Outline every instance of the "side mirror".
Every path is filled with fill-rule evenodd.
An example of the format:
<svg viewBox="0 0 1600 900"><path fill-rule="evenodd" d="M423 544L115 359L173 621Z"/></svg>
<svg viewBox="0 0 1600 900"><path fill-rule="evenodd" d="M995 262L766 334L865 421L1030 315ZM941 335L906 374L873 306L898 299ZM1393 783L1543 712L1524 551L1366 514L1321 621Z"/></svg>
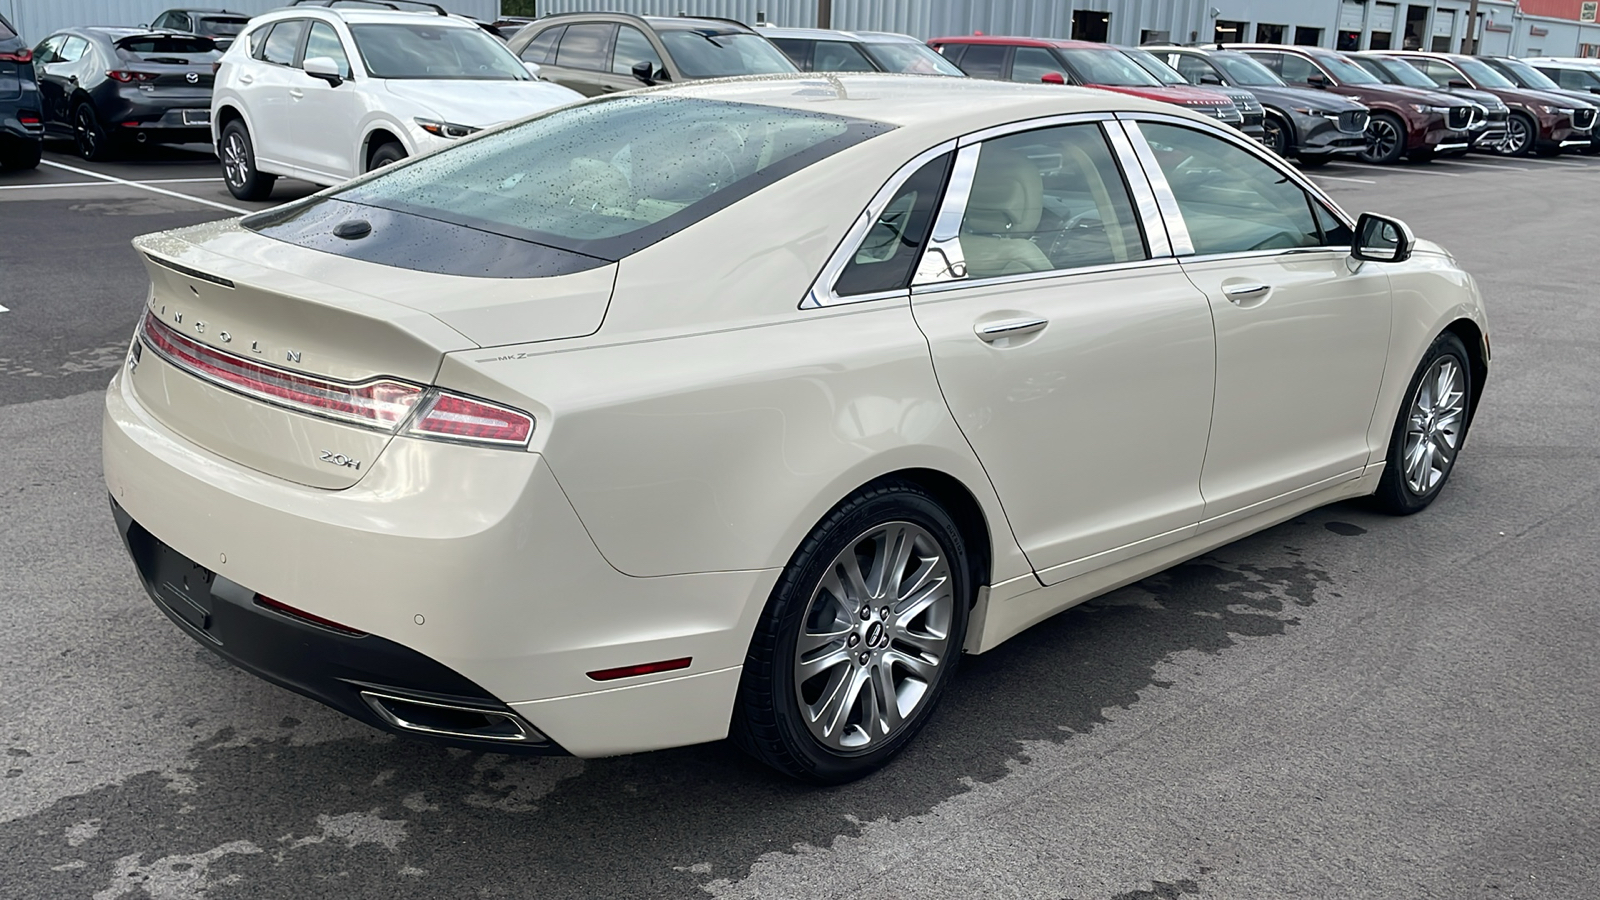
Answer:
<svg viewBox="0 0 1600 900"><path fill-rule="evenodd" d="M301 68L308 76L326 81L330 86L336 87L343 83L344 78L337 62L330 57L317 57L304 60Z"/></svg>
<svg viewBox="0 0 1600 900"><path fill-rule="evenodd" d="M1202 85L1214 85L1219 86L1223 85L1223 81L1218 75L1211 73L1202 73L1199 77L1198 83Z"/></svg>
<svg viewBox="0 0 1600 900"><path fill-rule="evenodd" d="M1052 72L1047 72L1041 76L1041 83L1060 85L1065 85L1065 79L1060 73Z"/></svg>
<svg viewBox="0 0 1600 900"><path fill-rule="evenodd" d="M1591 85L1588 89L1590 93L1595 94L1600 94L1600 85Z"/></svg>
<svg viewBox="0 0 1600 900"><path fill-rule="evenodd" d="M1330 82L1324 74L1319 72L1310 74L1306 79L1306 83L1313 88L1324 89L1330 87Z"/></svg>
<svg viewBox="0 0 1600 900"><path fill-rule="evenodd" d="M1399 220L1364 212L1358 220L1350 256L1358 260L1392 263L1402 262L1410 258L1415 240L1410 228Z"/></svg>
<svg viewBox="0 0 1600 900"><path fill-rule="evenodd" d="M1472 89L1472 85L1468 82L1462 79L1457 79L1453 78L1448 80L1446 86L1451 89Z"/></svg>
<svg viewBox="0 0 1600 900"><path fill-rule="evenodd" d="M540 64L530 61L523 61L523 65L530 75L536 80L541 78L542 68Z"/></svg>
<svg viewBox="0 0 1600 900"><path fill-rule="evenodd" d="M632 65L631 70L633 77L645 85L650 86L655 84L654 73L655 69L654 64L647 60L642 60Z"/></svg>

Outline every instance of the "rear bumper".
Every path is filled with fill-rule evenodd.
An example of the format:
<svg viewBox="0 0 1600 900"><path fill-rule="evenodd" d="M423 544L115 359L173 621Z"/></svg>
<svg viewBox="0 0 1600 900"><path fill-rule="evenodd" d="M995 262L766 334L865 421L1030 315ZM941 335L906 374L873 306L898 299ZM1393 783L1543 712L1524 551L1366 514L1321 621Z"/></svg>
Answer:
<svg viewBox="0 0 1600 900"><path fill-rule="evenodd" d="M379 657L411 659L428 677L405 681L391 667L369 661L335 672L302 656L260 658L235 650L218 650L242 666L386 730L399 731L362 701L353 683L462 698L514 710L548 739L549 745L579 756L603 756L711 741L726 736L745 651L777 569L634 579L616 572L596 548L540 455L396 438L356 485L338 491L312 488L262 474L212 454L171 431L142 408L128 378L119 373L108 389L103 434L105 482L123 517L185 559L216 570L216 624L268 621L302 636L309 628L324 647L343 648L350 639L255 606L256 592L304 612L368 634L363 646L384 648ZM601 683L586 677L589 671L690 657L689 669ZM208 640L179 604L161 604L164 611L196 639ZM483 742L450 740L479 750Z"/></svg>
<svg viewBox="0 0 1600 900"><path fill-rule="evenodd" d="M254 675L312 698L382 730L482 751L558 754L565 752L485 690L446 666L395 642L372 635L346 632L279 612L257 602L255 592L211 571L165 546L112 499L112 515L147 594L174 624L203 646ZM420 727L389 712L410 699L420 709L457 710L453 730L437 718ZM464 711L481 710L482 722L465 722Z"/></svg>
<svg viewBox="0 0 1600 900"><path fill-rule="evenodd" d="M37 143L43 139L43 124L31 125L24 124L13 113L0 117L0 142L17 143ZM32 114L38 116L37 111Z"/></svg>

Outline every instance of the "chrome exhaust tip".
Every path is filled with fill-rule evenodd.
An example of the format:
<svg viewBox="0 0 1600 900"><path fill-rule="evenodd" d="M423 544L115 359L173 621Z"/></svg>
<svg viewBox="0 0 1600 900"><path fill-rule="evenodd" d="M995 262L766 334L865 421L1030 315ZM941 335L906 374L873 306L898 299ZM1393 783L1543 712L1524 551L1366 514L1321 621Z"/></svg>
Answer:
<svg viewBox="0 0 1600 900"><path fill-rule="evenodd" d="M362 690L359 695L377 715L391 726L401 730L438 737L522 743L549 743L547 737L511 711L447 704L367 690Z"/></svg>

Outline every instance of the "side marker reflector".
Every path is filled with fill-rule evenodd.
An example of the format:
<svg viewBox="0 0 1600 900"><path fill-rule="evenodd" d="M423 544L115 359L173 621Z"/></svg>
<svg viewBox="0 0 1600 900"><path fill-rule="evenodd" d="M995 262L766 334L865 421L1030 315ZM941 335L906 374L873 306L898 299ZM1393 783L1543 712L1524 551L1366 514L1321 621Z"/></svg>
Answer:
<svg viewBox="0 0 1600 900"><path fill-rule="evenodd" d="M691 656L672 660L647 663L588 672L587 676L594 681L606 681L689 668L692 660Z"/></svg>

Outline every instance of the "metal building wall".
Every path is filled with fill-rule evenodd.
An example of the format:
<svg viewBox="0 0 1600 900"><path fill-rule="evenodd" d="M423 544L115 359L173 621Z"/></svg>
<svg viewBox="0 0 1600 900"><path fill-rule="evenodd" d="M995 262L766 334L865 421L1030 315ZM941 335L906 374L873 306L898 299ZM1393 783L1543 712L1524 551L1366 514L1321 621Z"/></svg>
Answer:
<svg viewBox="0 0 1600 900"><path fill-rule="evenodd" d="M689 14L730 18L750 24L756 24L758 12L765 15L766 21L785 27L815 26L817 16L817 0L539 0L537 7L541 15L571 12L587 12L602 11L665 16L685 12ZM838 8L849 0L835 0L835 20L839 19Z"/></svg>
<svg viewBox="0 0 1600 900"><path fill-rule="evenodd" d="M60 28L89 25L120 25L135 26L148 23L166 9L184 6L218 7L253 15L286 6L286 0L205 0L201 3L190 0L0 0L0 9L28 41L37 42ZM483 20L492 20L499 16L500 0L433 0L451 11Z"/></svg>

